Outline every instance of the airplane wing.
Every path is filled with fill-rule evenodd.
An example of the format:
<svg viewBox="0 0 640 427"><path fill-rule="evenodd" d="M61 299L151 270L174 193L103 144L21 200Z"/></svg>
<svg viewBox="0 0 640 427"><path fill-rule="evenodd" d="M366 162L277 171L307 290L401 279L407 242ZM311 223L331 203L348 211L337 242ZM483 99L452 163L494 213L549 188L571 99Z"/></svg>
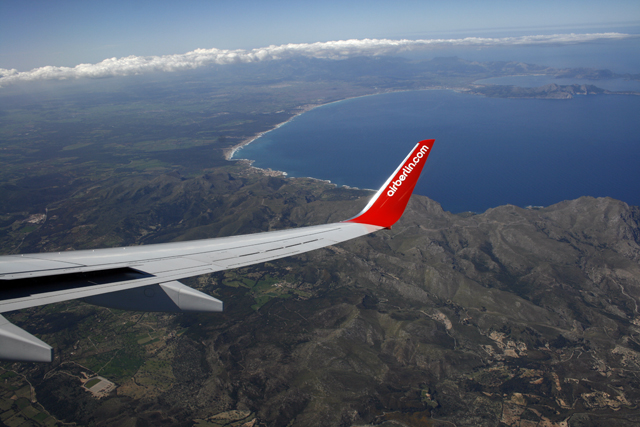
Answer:
<svg viewBox="0 0 640 427"><path fill-rule="evenodd" d="M341 222L293 229L211 239L117 248L0 256L0 313L74 299L80 299L93 304L114 308L132 310L178 312L183 311L222 312L223 302L182 284L177 280L273 260L332 245L390 227L399 219L404 211L435 140L425 140L417 144L362 211L354 217ZM52 348L34 336L12 324L0 314L0 360L43 361L52 361Z"/></svg>

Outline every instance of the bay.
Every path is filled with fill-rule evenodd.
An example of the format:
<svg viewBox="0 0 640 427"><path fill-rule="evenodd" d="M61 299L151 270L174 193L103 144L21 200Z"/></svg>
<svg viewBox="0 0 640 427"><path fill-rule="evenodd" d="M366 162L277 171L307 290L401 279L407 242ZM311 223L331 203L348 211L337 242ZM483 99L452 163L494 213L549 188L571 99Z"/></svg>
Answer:
<svg viewBox="0 0 640 427"><path fill-rule="evenodd" d="M292 176L305 176L329 180L339 185L378 189L416 142L434 137L437 141L415 192L440 202L444 209L454 212L470 211L479 212L504 204L544 206L582 196L611 197L640 206L640 122L636 119L640 106L640 97L617 95L582 96L569 100L487 98L444 90L427 90L384 94L351 99L319 107L297 117L288 123L266 134L238 152L234 158L253 158L255 166L285 171Z"/></svg>

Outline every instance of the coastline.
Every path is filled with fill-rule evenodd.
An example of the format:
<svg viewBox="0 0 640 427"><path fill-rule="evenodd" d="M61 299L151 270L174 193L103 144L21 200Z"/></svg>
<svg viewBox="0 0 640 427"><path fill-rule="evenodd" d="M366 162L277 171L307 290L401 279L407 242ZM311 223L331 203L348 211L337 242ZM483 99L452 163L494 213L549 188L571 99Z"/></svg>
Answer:
<svg viewBox="0 0 640 427"><path fill-rule="evenodd" d="M256 159L240 158L242 157L234 158L240 150L270 132L277 129L293 120L299 116L316 108L353 99L394 93L427 91L436 90L449 90L457 93L473 95L488 96L486 94L480 93L476 90L478 86L485 87L486 85L473 82L469 85L452 87L448 86L434 86L415 89L389 90L355 96L347 97L324 103L314 104L307 104L292 108L298 111L285 121L277 124L272 128L254 135L245 139L241 142L224 150L224 156L226 161L237 161L246 164L249 169L255 172L270 176L288 177L287 171L274 170L270 168L263 168L252 166ZM307 178L325 182L335 185L331 181L313 177L307 177ZM526 74L513 76L528 76ZM534 74L535 76L546 74ZM358 189L357 187L349 187L351 188ZM511 97L502 97L505 98L513 98Z"/></svg>
<svg viewBox="0 0 640 427"><path fill-rule="evenodd" d="M438 90L450 90L457 93L472 93L468 87L458 87L434 86L415 89L391 90L349 97L320 104L308 104L293 108L300 110L287 120L278 124L272 128L248 138L237 144L224 150L224 154L225 160L238 162L246 164L247 168L254 173L259 173L268 176L289 177L286 171L275 170L270 168L262 168L254 166L255 159L239 158L234 158L238 151L250 144L264 135L290 122L299 116L316 108L353 99L393 93ZM339 186L329 180L309 176L304 178L323 182L335 186ZM369 191L373 192L377 191L376 189L362 188L346 185L341 186L349 189Z"/></svg>
<svg viewBox="0 0 640 427"><path fill-rule="evenodd" d="M259 133L231 147L224 150L224 156L227 161L245 161L251 164L255 161L253 159L239 158L234 158L235 154L243 148L268 133L279 128L295 119L297 117L316 108L329 105L336 103L359 98L394 93L434 90L451 90L459 93L463 93L469 90L469 88L461 87L451 87L435 86L417 89L391 90L356 96L348 97L341 99L320 104L308 104L293 108L300 110L287 120L278 124L270 129ZM286 171L281 173L286 175ZM262 169L260 168L253 167L257 169Z"/></svg>
<svg viewBox="0 0 640 427"><path fill-rule="evenodd" d="M272 128L263 132L261 132L229 148L224 150L224 156L226 161L234 161L246 164L248 169L254 172L269 176L287 177L289 175L284 171L274 170L270 168L260 168L252 165L256 160L243 158L234 158L234 155L243 148L264 135L288 123L300 115L315 108L327 104L309 104L293 108L301 110L287 120L278 124Z"/></svg>
<svg viewBox="0 0 640 427"><path fill-rule="evenodd" d="M278 124L274 127L268 130L259 133L225 150L224 154L226 161L247 161L252 163L254 160L249 159L235 158L234 160L234 155L240 150L264 135L288 123L300 115L312 110L312 109L328 104L309 104L294 108L300 110L287 120ZM338 100L333 102L339 102Z"/></svg>
<svg viewBox="0 0 640 427"><path fill-rule="evenodd" d="M409 90L396 91L381 92L345 98L321 104L308 104L296 107L299 111L287 120L278 124L270 129L259 133L223 151L226 161L234 161L246 163L247 167L254 172L269 176L273 176L288 177L288 172L276 170L269 168L260 168L253 165L255 159L238 158L234 158L235 154L243 148L268 133L279 128L295 119L297 117L316 108L327 105L344 101L346 100L395 92L404 92ZM305 178L324 182L336 186L338 186L329 180L325 180L313 177L307 177ZM352 187L347 186L348 188L359 189L356 187ZM429 90L426 88L419 90Z"/></svg>

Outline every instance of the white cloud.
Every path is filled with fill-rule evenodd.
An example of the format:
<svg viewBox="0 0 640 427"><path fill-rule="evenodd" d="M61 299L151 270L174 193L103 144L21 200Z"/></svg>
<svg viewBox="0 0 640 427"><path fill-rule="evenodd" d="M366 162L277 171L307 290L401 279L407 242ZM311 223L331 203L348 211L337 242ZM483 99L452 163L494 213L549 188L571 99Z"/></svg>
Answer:
<svg viewBox="0 0 640 427"><path fill-rule="evenodd" d="M486 38L472 37L456 39L404 40L374 39L348 40L300 44L273 45L266 47L249 50L198 49L182 54L158 56L110 58L95 64L80 64L74 67L63 67L47 66L23 72L12 69L0 69L0 87L20 82L27 82L39 80L61 80L87 78L101 78L142 74L161 71L169 72L193 69L211 64L249 63L262 61L286 59L298 56L337 60L357 56L367 56L388 55L404 51L425 50L441 47L470 46L536 45L555 44L573 44L605 39L619 39L633 37L632 35L617 33L598 33L594 34L572 34L540 35L499 38Z"/></svg>

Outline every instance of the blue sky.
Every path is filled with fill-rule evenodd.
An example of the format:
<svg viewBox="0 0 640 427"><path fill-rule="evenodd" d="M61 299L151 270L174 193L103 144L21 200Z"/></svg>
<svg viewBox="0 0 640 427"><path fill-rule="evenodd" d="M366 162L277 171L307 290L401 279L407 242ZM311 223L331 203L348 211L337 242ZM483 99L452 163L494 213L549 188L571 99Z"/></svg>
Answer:
<svg viewBox="0 0 640 427"><path fill-rule="evenodd" d="M0 0L0 68L24 71L49 65L72 67L81 63L95 63L113 57L179 54L199 48L246 49L289 43L305 43L356 38L419 38L477 36L502 36L509 33L522 35L572 31L611 31L640 21L640 2L636 0L582 1L549 1L523 2L496 0L474 1L332 1L314 2L273 0L269 1L104 1L16 1Z"/></svg>

